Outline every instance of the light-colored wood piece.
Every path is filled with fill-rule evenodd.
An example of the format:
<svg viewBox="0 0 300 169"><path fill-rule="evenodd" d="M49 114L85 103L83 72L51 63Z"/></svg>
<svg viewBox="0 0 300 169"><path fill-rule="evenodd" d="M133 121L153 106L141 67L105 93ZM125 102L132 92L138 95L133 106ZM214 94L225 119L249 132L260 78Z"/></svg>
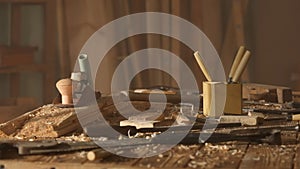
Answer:
<svg viewBox="0 0 300 169"><path fill-rule="evenodd" d="M235 73L240 62L244 53L245 49L245 47L243 46L241 46L238 51L236 55L230 71L229 76L229 80L231 80L231 79Z"/></svg>
<svg viewBox="0 0 300 169"><path fill-rule="evenodd" d="M62 104L71 104L73 103L72 90L72 80L70 79L62 79L56 83L56 86L60 93L61 93L62 97Z"/></svg>
<svg viewBox="0 0 300 169"><path fill-rule="evenodd" d="M300 114L294 114L296 115L292 115L292 120L296 121L300 121Z"/></svg>
<svg viewBox="0 0 300 169"><path fill-rule="evenodd" d="M217 117L221 115L221 114L217 115L211 113L217 112L221 112L225 114L234 114L238 115L242 114L242 84L228 84L224 82L203 82L203 112L205 116L213 117ZM220 102L224 99L225 103ZM226 98L221 98L224 97Z"/></svg>
<svg viewBox="0 0 300 169"><path fill-rule="evenodd" d="M95 150L89 151L87 154L87 158L89 161L93 161L102 159L111 155L112 154L102 149L97 149Z"/></svg>
<svg viewBox="0 0 300 169"><path fill-rule="evenodd" d="M207 70L207 69L204 62L201 57L198 51L197 50L194 54L194 56L197 62L201 69L207 80L211 82L212 80L211 76Z"/></svg>
<svg viewBox="0 0 300 169"><path fill-rule="evenodd" d="M220 82L203 82L203 112L205 116L212 117L220 117L223 113L224 108L225 104L222 100L225 100L226 96L224 88L226 87L224 83Z"/></svg>
<svg viewBox="0 0 300 169"><path fill-rule="evenodd" d="M224 124L233 123L241 123L243 125L257 125L259 122L259 117L255 116L246 116L230 115L224 115L226 116L221 116L219 120L221 121L219 122Z"/></svg>
<svg viewBox="0 0 300 169"><path fill-rule="evenodd" d="M124 121L120 121L120 126L133 126L137 128L135 129L148 128L153 128L155 123L159 122L157 121L145 121L129 120L122 120Z"/></svg>
<svg viewBox="0 0 300 169"><path fill-rule="evenodd" d="M238 82L238 80L239 80L247 65L251 55L250 51L246 51L242 58L242 59L238 67L237 68L235 73L232 79L233 82Z"/></svg>

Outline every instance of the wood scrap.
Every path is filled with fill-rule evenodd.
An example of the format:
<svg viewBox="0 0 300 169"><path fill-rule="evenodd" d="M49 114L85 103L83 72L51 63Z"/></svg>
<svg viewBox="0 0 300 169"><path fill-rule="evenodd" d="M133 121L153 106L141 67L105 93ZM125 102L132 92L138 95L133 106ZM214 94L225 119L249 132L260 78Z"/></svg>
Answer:
<svg viewBox="0 0 300 169"><path fill-rule="evenodd" d="M5 138L9 137L8 136L8 135L4 133L4 132L0 130L0 139Z"/></svg>
<svg viewBox="0 0 300 169"><path fill-rule="evenodd" d="M65 108L65 109L58 108L52 105L46 105L25 114L17 118L2 124L1 123L0 130L8 135L13 136L16 138L45 137L58 137L71 132L77 129L80 129L80 125L74 113L74 109Z"/></svg>
<svg viewBox="0 0 300 169"><path fill-rule="evenodd" d="M87 159L90 161L94 161L102 159L112 155L113 154L102 149L94 149L96 150L89 151L87 154Z"/></svg>
<svg viewBox="0 0 300 169"><path fill-rule="evenodd" d="M297 103L300 103L300 91L293 91L292 93L293 97L293 101Z"/></svg>
<svg viewBox="0 0 300 169"><path fill-rule="evenodd" d="M129 120L125 120L120 122L120 126L133 126L137 128L135 129L148 128L153 128L155 123L159 122L157 121L141 121Z"/></svg>
<svg viewBox="0 0 300 169"><path fill-rule="evenodd" d="M244 84L243 85L243 99L247 100L251 100L255 101L264 100L265 102L280 103L292 102L293 100L292 95L292 91L290 88L281 86L268 85L252 83L246 83Z"/></svg>
<svg viewBox="0 0 300 169"><path fill-rule="evenodd" d="M219 122L224 124L229 123L241 123L243 125L257 125L262 122L263 119L259 118L261 117L255 116L241 116L231 115L227 115L225 116L221 116L219 120L221 121Z"/></svg>

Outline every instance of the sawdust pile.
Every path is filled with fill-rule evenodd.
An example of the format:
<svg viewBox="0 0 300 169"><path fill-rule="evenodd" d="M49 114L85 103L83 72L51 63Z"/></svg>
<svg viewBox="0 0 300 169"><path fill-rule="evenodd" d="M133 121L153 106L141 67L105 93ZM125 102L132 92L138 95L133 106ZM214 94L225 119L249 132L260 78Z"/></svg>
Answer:
<svg viewBox="0 0 300 169"><path fill-rule="evenodd" d="M23 138L38 137L45 137L49 138L58 137L62 135L66 134L72 131L77 128L80 128L76 115L73 108L59 108L52 105L46 105L42 107L27 113L11 121L5 123L1 125L0 129L3 134L7 135L12 136L19 139ZM0 136L1 138L1 133Z"/></svg>

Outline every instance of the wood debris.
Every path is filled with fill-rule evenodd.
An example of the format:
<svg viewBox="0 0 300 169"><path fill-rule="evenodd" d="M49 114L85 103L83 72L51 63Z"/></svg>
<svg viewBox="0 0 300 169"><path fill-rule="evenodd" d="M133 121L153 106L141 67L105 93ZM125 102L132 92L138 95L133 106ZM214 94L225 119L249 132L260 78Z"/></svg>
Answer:
<svg viewBox="0 0 300 169"><path fill-rule="evenodd" d="M247 83L243 84L243 99L249 100L256 101L264 100L265 102L280 103L292 102L293 100L292 92L291 88L279 86L269 85L260 84L250 83Z"/></svg>
<svg viewBox="0 0 300 169"><path fill-rule="evenodd" d="M0 130L7 135L13 136L16 138L20 138L43 137L58 137L64 135L73 131L80 128L77 118L72 108L68 108L62 109L63 108L58 108L52 105L46 105L42 107L37 109L36 109L8 122L1 124Z"/></svg>

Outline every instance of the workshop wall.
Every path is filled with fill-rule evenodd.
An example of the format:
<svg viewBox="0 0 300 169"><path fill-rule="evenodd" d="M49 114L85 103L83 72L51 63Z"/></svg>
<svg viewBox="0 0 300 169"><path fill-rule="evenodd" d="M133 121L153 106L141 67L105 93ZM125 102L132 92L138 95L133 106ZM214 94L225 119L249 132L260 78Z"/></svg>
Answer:
<svg viewBox="0 0 300 169"><path fill-rule="evenodd" d="M250 66L251 70L251 80L257 82L270 84L284 85L300 90L300 71L299 67L300 59L300 50L299 46L300 32L299 34L300 26L300 22L299 18L300 12L300 1L288 0L263 0L265 1L255 0L250 3L248 16L249 20L248 31L249 35L249 39L251 42L251 46L253 53Z"/></svg>
<svg viewBox="0 0 300 169"><path fill-rule="evenodd" d="M91 0L87 1L81 0L57 0L58 10L62 13L57 18L61 17L61 26L63 31L58 31L63 39L63 45L58 45L58 49L62 49L66 52L53 57L60 57L60 72L59 77L69 77L81 48L88 38L96 31L107 23L117 18L133 13L148 11L167 12L185 18L200 28L210 39L220 55L227 74L236 51L240 45L244 45L253 52L250 64L243 77L243 81L248 81L262 83L288 86L300 91L300 71L298 67L300 51L298 45L300 22L299 18L300 12L300 1L290 0L229 0L225 1L219 0L150 0ZM135 51L149 47L155 47L168 50L180 56L190 67L195 75L201 91L202 82L205 78L202 74L192 55L193 51L179 42L171 38L157 35L139 35L124 40L111 49L101 64L96 78L96 89L109 94L112 75L117 65L127 56ZM160 71L144 71L133 80L132 87L147 87L160 85L177 87L171 77ZM33 9L24 15L30 18L31 22L24 22L25 26L24 31L31 30L32 33L25 33L26 44L39 45L41 30L38 26L43 22L40 18L40 9ZM23 95L33 94L37 97L42 97L39 86L42 77L28 75L23 81ZM5 7L0 9L0 40L1 44L7 43L8 28L4 26L7 19ZM0 87L4 89L0 96L6 96L8 90L7 77L0 76L1 83ZM171 63L170 68L175 73L180 73L180 68ZM126 69L123 76L126 77Z"/></svg>

